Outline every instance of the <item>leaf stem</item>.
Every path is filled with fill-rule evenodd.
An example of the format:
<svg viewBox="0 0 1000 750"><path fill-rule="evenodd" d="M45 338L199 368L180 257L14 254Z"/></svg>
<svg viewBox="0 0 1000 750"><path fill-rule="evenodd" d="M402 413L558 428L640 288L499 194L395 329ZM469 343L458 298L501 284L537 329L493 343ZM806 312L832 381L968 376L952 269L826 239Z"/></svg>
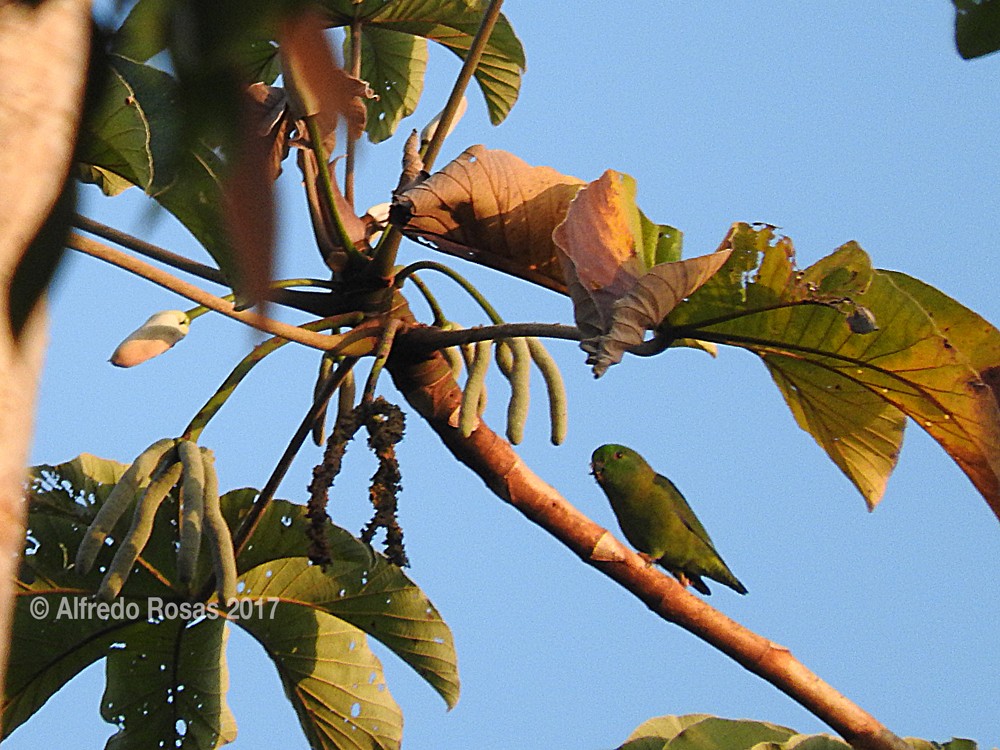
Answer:
<svg viewBox="0 0 1000 750"><path fill-rule="evenodd" d="M365 385L362 397L362 403L370 403L374 397L374 391L379 377L389 356L396 334L401 324L401 319L391 316L386 323L375 354L375 359Z"/></svg>
<svg viewBox="0 0 1000 750"><path fill-rule="evenodd" d="M357 140L352 137L351 128L347 127L347 134L344 185L344 198L353 210L355 204L354 190L356 153ZM358 18L351 21L349 34L350 42L350 74L355 78L361 78L361 35L362 27Z"/></svg>
<svg viewBox="0 0 1000 750"><path fill-rule="evenodd" d="M411 328L400 335L413 350L427 352L487 340L494 340L518 337L528 337L551 338L575 341L579 341L583 336L577 327L560 324L532 323L508 323L503 325L483 326L454 330L446 330L425 326Z"/></svg>
<svg viewBox="0 0 1000 750"><path fill-rule="evenodd" d="M433 325L441 325L448 321L437 299L428 286L418 277L414 274L410 274L408 277L414 284L424 298L430 308L433 318Z"/></svg>
<svg viewBox="0 0 1000 750"><path fill-rule="evenodd" d="M238 363L212 396L194 416L182 434L181 439L197 441L210 420L214 417L232 394L236 388L255 366L267 356L289 342L287 338L276 336L258 345ZM348 313L304 324L301 328L310 331L319 331L359 324L363 317L362 313Z"/></svg>
<svg viewBox="0 0 1000 750"><path fill-rule="evenodd" d="M495 325L503 325L504 321L497 311L481 292L463 276L453 269L436 261L424 260L410 264L395 275L395 286L400 287L405 280L416 271L425 270L432 270L444 274L460 285L476 302L483 310Z"/></svg>
<svg viewBox="0 0 1000 750"><path fill-rule="evenodd" d="M422 156L425 171L430 172L451 126L463 96L470 80L481 59L484 50L499 16L503 0L491 0L469 49L433 136ZM397 256L402 237L401 233L395 226L390 226L376 248L374 259L369 271L374 276L384 279L390 278Z"/></svg>
<svg viewBox="0 0 1000 750"><path fill-rule="evenodd" d="M254 328L273 335L277 335L307 346L323 351L339 348L346 343L345 335L338 336L324 335L271 319L254 312L235 310L232 303L209 293L137 258L74 232L67 237L66 246L116 266L148 280L194 302Z"/></svg>
<svg viewBox="0 0 1000 750"><path fill-rule="evenodd" d="M310 144L318 163L318 172L320 184L320 191L330 212L338 238L351 262L355 263L367 261L358 251L351 239L338 209L335 193L328 162L329 156L326 152L319 124L315 115L307 115L305 118L310 139Z"/></svg>
<svg viewBox="0 0 1000 750"><path fill-rule="evenodd" d="M173 252L144 241L129 234L76 213L72 223L76 227L122 246L147 257L206 280L222 285L229 286L226 276L219 270L192 260Z"/></svg>

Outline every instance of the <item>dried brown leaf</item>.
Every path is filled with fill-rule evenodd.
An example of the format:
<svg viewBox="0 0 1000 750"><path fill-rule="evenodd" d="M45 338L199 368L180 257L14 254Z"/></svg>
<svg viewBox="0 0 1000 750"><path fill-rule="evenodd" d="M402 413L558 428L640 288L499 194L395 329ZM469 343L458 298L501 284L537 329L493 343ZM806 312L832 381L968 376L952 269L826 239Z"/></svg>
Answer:
<svg viewBox="0 0 1000 750"><path fill-rule="evenodd" d="M510 153L475 145L420 184L395 197L392 218L407 236L423 238L443 252L490 267L563 293L567 288L552 235L553 230L563 219L570 201L584 182L547 167L532 167Z"/></svg>
<svg viewBox="0 0 1000 750"><path fill-rule="evenodd" d="M656 328L676 306L700 287L719 270L729 257L730 251L723 250L706 255L655 266L637 280L630 291L615 302L612 311L610 329L593 343L594 351L588 362L592 364L595 376L600 376L610 365L618 363L627 350L643 343L646 331ZM581 345L586 351L591 342L583 341Z"/></svg>

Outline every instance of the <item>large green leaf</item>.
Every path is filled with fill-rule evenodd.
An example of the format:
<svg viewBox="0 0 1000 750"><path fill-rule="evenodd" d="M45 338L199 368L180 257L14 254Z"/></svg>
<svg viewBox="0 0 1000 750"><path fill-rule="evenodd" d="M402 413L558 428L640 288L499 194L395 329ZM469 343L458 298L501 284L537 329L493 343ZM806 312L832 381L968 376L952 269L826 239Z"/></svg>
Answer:
<svg viewBox="0 0 1000 750"><path fill-rule="evenodd" d="M737 224L722 245L733 252L721 270L667 318L661 333L741 346L758 354L766 363L801 426L810 432L873 506L879 499L899 453L905 415L914 419L954 458L996 513L1000 516L1000 408L993 384L1000 373L1000 332L980 317L933 289L902 275L871 270L865 253L852 242L803 272L795 270L791 241L776 237L772 228ZM844 313L859 306L872 312L880 328L871 333L853 333Z"/></svg>
<svg viewBox="0 0 1000 750"><path fill-rule="evenodd" d="M189 601L175 571L177 498L172 494L159 509L151 540L142 553L119 598L108 610L98 610L92 596L130 520L124 517L112 531L92 573L79 577L71 563L85 529L126 467L85 454L65 464L34 468L25 559L19 576L13 645L2 716L5 733L14 730L70 679L94 661L108 657L108 681L102 715L120 729L108 746L118 748L173 746L215 748L235 738L235 723L226 706L225 618L250 631L272 656L304 729L316 748L399 747L402 718L385 685L380 662L367 648L368 631L422 674L451 706L458 697L458 681L452 636L433 606L401 570L341 529L328 526L332 563L325 571L308 563L304 507L274 500L261 520L245 552L239 558L241 597L230 609ZM232 528L246 515L257 491L240 489L223 496L224 513ZM207 584L209 553L203 553L195 589Z"/></svg>
<svg viewBox="0 0 1000 750"><path fill-rule="evenodd" d="M421 37L366 25L362 29L361 78L372 86L378 98L366 99L367 114L366 129L369 138L374 144L386 140L394 134L401 120L414 112L421 96L428 54L426 40Z"/></svg>
<svg viewBox="0 0 1000 750"><path fill-rule="evenodd" d="M102 717L109 723L119 726L119 731L109 739L106 750L121 750L170 746L170 739L180 740L179 747L214 748L227 744L236 738L236 722L224 698L229 685L225 649L228 632L223 619L190 620L174 618L151 624L144 623L134 626L109 648L107 662L107 685L101 706Z"/></svg>
<svg viewBox="0 0 1000 750"><path fill-rule="evenodd" d="M963 58L970 59L994 52L1000 49L1000 0L953 0L956 12L955 35L957 48Z"/></svg>
<svg viewBox="0 0 1000 750"><path fill-rule="evenodd" d="M177 113L178 97L177 82L167 73L118 55L111 55L107 86L99 102L82 125L80 146L77 157L80 164L108 172L142 189L176 217L202 244L230 279L238 278L231 248L222 217L221 161L210 148L199 146L193 151L185 149Z"/></svg>

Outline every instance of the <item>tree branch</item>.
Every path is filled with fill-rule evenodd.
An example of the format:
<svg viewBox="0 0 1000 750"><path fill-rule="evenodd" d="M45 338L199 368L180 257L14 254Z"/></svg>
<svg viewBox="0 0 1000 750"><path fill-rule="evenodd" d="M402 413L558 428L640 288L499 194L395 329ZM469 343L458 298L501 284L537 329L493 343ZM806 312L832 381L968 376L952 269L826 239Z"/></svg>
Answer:
<svg viewBox="0 0 1000 750"><path fill-rule="evenodd" d="M344 344L346 334L338 336L319 334L268 318L250 311L236 311L231 303L207 292L143 261L96 241L72 232L67 239L67 247L97 258L140 276L194 302L262 331L324 351L332 350Z"/></svg>
<svg viewBox="0 0 1000 750"><path fill-rule="evenodd" d="M387 365L397 388L434 430L455 457L475 472L498 497L512 505L529 519L546 530L586 562L628 590L664 619L676 624L715 647L789 696L829 725L858 750L909 750L909 746L869 714L831 687L792 656L790 651L742 626L686 590L675 579L648 565L640 556L620 543L606 530L588 518L539 477L517 455L510 444L482 423L467 440L449 421L461 403L462 394L440 352L425 357L402 348L416 332L397 337L397 346Z"/></svg>

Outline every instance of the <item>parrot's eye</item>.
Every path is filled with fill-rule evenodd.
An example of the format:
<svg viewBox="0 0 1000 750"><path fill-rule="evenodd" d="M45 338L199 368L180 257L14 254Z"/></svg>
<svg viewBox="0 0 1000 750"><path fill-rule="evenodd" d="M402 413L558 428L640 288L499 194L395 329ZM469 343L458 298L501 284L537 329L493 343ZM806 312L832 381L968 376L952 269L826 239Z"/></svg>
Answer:
<svg viewBox="0 0 1000 750"><path fill-rule="evenodd" d="M616 459L620 459L624 456L623 452L619 451L615 452L614 457Z"/></svg>

